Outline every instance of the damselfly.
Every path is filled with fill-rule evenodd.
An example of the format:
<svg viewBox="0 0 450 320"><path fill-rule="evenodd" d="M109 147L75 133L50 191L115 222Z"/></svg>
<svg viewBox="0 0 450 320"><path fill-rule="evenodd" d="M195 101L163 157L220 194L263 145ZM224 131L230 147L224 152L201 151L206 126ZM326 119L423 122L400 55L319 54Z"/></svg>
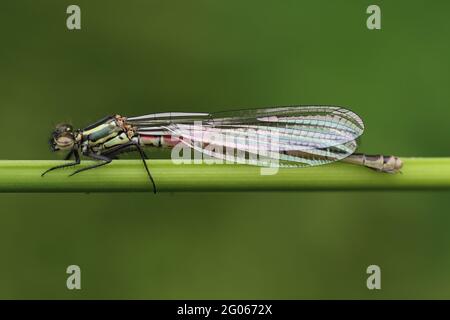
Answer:
<svg viewBox="0 0 450 320"><path fill-rule="evenodd" d="M147 157L142 147L165 147L172 148L180 144L208 156L228 161L242 162L243 158L249 159L246 163L259 166L300 167L320 165L340 160L346 162L362 165L382 172L395 173L401 169L403 163L398 157L378 155L374 156L355 153L358 145L357 140L364 131L363 121L357 114L345 108L334 106L286 106L213 113L190 113L180 112L158 113L135 117L127 117L116 115L106 117L84 129L76 130L69 124L59 124L50 137L50 144L53 151L67 151L66 161L73 157L75 161L48 169L43 175L53 170L73 166L80 164L80 154L98 161L96 164L76 170L71 175L108 164L119 154L133 149L138 152L156 193L156 186L146 162Z"/></svg>

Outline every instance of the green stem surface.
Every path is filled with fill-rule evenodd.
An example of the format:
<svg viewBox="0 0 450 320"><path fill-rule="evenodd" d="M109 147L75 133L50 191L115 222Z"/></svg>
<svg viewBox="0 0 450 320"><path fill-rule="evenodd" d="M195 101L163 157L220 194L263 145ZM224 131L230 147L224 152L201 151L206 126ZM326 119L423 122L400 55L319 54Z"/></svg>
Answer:
<svg viewBox="0 0 450 320"><path fill-rule="evenodd" d="M404 165L401 173L393 174L382 173L360 166L344 163L340 163L304 168L289 168L279 169L278 173L273 175L261 175L261 168L247 165L219 164L175 164L170 160L148 160L148 164L156 183L159 192L202 191L291 191L314 190L425 190L450 189L450 158L402 158ZM0 192L144 192L152 192L152 187L140 160L117 160L104 167L86 171L71 177L67 176L75 169L65 169L53 171L41 178L41 173L51 167L64 163L63 161L18 161L0 160ZM91 165L92 161L84 161L81 166Z"/></svg>

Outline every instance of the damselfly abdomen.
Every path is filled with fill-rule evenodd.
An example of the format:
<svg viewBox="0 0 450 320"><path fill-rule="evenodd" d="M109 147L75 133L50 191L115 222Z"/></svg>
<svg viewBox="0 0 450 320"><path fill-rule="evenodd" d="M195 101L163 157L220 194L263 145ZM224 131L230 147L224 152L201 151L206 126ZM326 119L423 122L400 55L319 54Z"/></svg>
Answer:
<svg viewBox="0 0 450 320"><path fill-rule="evenodd" d="M403 162L396 156L372 156L355 153L358 145L357 140L364 131L364 124L360 117L352 111L337 106L287 106L213 113L188 113L180 112L158 113L137 117L109 116L82 130L74 130L71 125L66 124L58 125L51 136L50 143L53 151L63 150L67 151L66 161L73 157L76 161L48 169L43 175L53 170L80 164L80 154L99 161L97 164L77 170L70 175L108 164L118 155L135 148L143 160L144 166L156 192L155 184L145 161L146 157L142 147L164 147L173 148L180 145L185 146L212 158L233 162L262 166L291 167L300 167L320 165L340 160L351 163L363 165L383 172L394 173L401 169Z"/></svg>

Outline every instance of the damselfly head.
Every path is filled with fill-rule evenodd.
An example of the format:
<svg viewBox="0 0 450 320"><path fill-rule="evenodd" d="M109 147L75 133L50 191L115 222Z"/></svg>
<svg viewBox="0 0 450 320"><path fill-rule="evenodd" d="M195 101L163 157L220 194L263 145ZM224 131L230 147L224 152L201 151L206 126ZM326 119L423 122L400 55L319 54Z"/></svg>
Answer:
<svg viewBox="0 0 450 320"><path fill-rule="evenodd" d="M52 151L67 150L72 149L75 143L75 134L72 126L68 124L58 124L55 129L49 141Z"/></svg>

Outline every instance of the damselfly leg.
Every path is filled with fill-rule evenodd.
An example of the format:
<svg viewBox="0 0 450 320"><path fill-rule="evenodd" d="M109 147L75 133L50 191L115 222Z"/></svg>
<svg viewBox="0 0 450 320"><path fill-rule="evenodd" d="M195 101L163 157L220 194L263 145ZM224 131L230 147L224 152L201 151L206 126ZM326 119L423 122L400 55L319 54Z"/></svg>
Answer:
<svg viewBox="0 0 450 320"><path fill-rule="evenodd" d="M103 155L99 155L92 153L88 152L90 153L84 153L83 155L87 157L89 157L95 160L102 161L93 165L79 169L75 171L71 174L68 176L72 176L81 172L96 168L103 166L107 164L111 163L112 159L109 158Z"/></svg>
<svg viewBox="0 0 450 320"><path fill-rule="evenodd" d="M124 152L126 149L135 148L139 153L144 165L145 169L150 180L153 186L154 193L156 194L156 190L157 190L155 182L151 174L147 164L146 161L148 158L144 151L140 145L134 142L132 142L119 146L114 149L108 150L103 154L112 158L119 154Z"/></svg>
<svg viewBox="0 0 450 320"><path fill-rule="evenodd" d="M49 169L42 173L41 176L43 176L52 171L59 169L75 166L80 164L81 162L79 154L77 150L72 150L65 158L65 160L69 160L72 156L72 154L75 158L75 160L74 162L56 166Z"/></svg>
<svg viewBox="0 0 450 320"><path fill-rule="evenodd" d="M74 150L72 150L65 156L64 160L70 160L70 159L73 155L74 154Z"/></svg>

